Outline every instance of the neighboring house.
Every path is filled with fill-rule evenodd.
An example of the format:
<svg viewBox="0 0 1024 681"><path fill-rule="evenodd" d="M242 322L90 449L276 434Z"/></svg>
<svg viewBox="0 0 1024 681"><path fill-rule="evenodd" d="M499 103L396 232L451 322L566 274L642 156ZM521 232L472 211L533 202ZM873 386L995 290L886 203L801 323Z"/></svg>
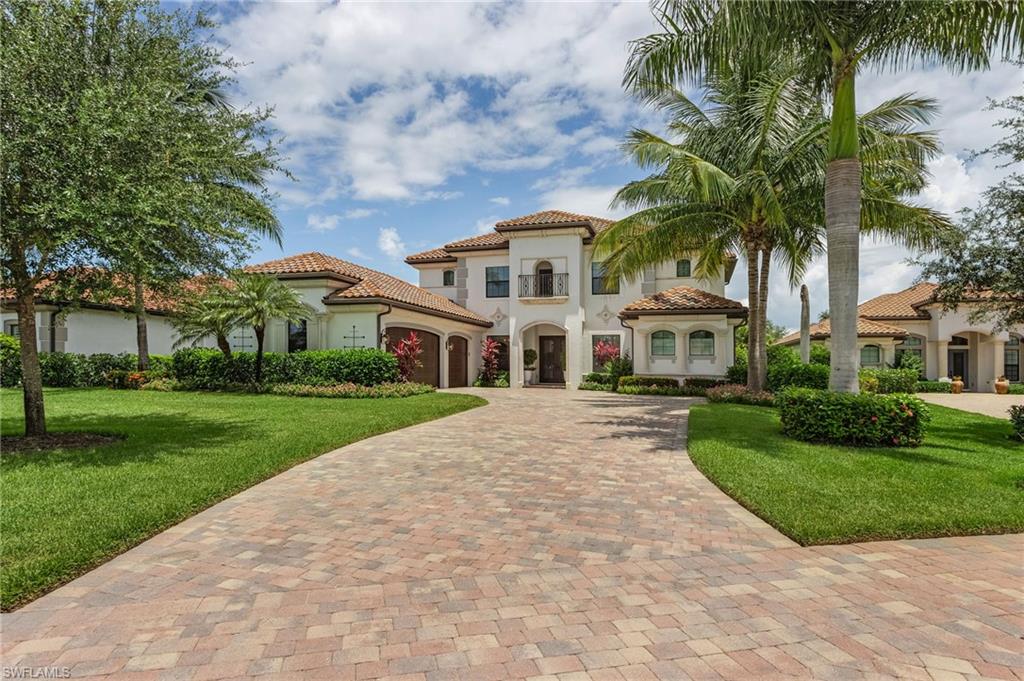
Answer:
<svg viewBox="0 0 1024 681"><path fill-rule="evenodd" d="M129 301L117 299L110 301L97 302L87 293L75 303L50 295L45 282L38 287L35 318L39 352L63 352L87 354L106 353L137 353L136 321ZM163 296L147 293L144 297L147 319L148 346L150 354L171 354L178 337L169 316L175 302ZM4 333L20 338L19 324L13 297L10 291L3 291L0 297L0 321ZM215 347L213 340L202 345Z"/></svg>
<svg viewBox="0 0 1024 681"><path fill-rule="evenodd" d="M736 261L730 258L726 272L709 282L694 277L695 258L662 263L631 282L605 277L600 262L593 259L593 236L611 224L611 220L553 210L498 222L492 231L407 257L405 261L419 271L421 288L447 300L488 323L472 337L474 350L484 335L494 338L502 346L501 367L509 371L512 384L578 385L583 375L596 369L592 348L603 339L633 357L636 373L678 376L723 376L734 360L734 331L747 318L744 306L723 296L725 287ZM523 350L534 349L539 357L534 372L523 371ZM439 324L433 329L443 337L444 331Z"/></svg>
<svg viewBox="0 0 1024 681"><path fill-rule="evenodd" d="M893 364L900 353L909 352L917 355L923 360L925 376L933 381L941 377L961 376L969 390L993 391L995 379L1004 374L1011 382L1021 382L1021 363L1023 327L997 332L990 323L978 322L972 323L969 318L977 301L966 300L955 310L944 310L934 298L936 284L925 282L899 292L882 295L862 303L858 308L858 344L862 366L879 367ZM826 321L810 326L811 341L822 341L828 346L830 339L830 324ZM779 344L799 345L799 331L780 339Z"/></svg>

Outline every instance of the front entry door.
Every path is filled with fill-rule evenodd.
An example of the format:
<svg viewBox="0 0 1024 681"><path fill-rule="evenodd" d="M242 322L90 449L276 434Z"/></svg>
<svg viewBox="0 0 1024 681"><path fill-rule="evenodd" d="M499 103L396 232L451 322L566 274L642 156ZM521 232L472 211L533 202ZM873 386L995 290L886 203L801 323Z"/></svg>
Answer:
<svg viewBox="0 0 1024 681"><path fill-rule="evenodd" d="M968 374L968 350L949 350L948 365L950 374L949 377L957 376L961 377L965 385L969 385Z"/></svg>
<svg viewBox="0 0 1024 681"><path fill-rule="evenodd" d="M540 383L565 383L563 367L565 356L565 336L540 336L539 342L540 346Z"/></svg>

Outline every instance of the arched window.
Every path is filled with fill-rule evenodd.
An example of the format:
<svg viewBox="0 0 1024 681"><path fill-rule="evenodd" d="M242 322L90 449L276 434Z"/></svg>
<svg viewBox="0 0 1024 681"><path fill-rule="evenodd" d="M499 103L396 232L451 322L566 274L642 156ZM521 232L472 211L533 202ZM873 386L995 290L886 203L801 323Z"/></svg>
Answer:
<svg viewBox="0 0 1024 681"><path fill-rule="evenodd" d="M1004 348L1004 374L1009 381L1016 382L1021 381L1020 364L1020 358L1022 347L1022 342L1020 337L1011 335Z"/></svg>
<svg viewBox="0 0 1024 681"><path fill-rule="evenodd" d="M676 261L676 277L691 277L691 261L688 259L681 259Z"/></svg>
<svg viewBox="0 0 1024 681"><path fill-rule="evenodd" d="M952 336L949 345L961 346L961 345L965 346L969 344L967 338L962 336Z"/></svg>
<svg viewBox="0 0 1024 681"><path fill-rule="evenodd" d="M455 285L455 270L451 269L447 269L443 271L443 286L448 287Z"/></svg>
<svg viewBox="0 0 1024 681"><path fill-rule="evenodd" d="M554 279L553 268L550 262L544 260L537 263L535 267L536 283L536 295L543 297L550 297L554 295L553 287Z"/></svg>
<svg viewBox="0 0 1024 681"><path fill-rule="evenodd" d="M878 367L881 363L881 348L877 345L864 345L860 351L860 363L862 367Z"/></svg>
<svg viewBox="0 0 1024 681"><path fill-rule="evenodd" d="M662 330L651 333L651 356L675 356L675 334L670 331Z"/></svg>
<svg viewBox="0 0 1024 681"><path fill-rule="evenodd" d="M714 335L711 331L701 330L689 333L689 355L697 357L710 357L715 355L715 344Z"/></svg>

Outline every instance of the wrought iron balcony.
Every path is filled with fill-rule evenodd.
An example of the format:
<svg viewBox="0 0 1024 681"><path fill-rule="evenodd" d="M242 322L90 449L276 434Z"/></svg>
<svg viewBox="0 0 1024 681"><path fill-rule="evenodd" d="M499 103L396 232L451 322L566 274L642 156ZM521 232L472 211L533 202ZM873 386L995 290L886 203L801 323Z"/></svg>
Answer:
<svg viewBox="0 0 1024 681"><path fill-rule="evenodd" d="M568 297L569 293L568 273L543 273L534 275L519 275L518 297L523 298L549 298Z"/></svg>

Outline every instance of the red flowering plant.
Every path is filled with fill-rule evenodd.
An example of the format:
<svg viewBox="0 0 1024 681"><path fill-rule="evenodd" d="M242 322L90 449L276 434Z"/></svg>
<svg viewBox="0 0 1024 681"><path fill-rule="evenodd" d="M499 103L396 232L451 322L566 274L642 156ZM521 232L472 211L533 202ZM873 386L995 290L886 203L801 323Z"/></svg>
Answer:
<svg viewBox="0 0 1024 681"><path fill-rule="evenodd" d="M393 351L398 361L399 378L403 382L410 382L415 369L423 365L419 358L422 353L422 347L420 339L415 332L410 332L408 336L400 341L396 346Z"/></svg>
<svg viewBox="0 0 1024 681"><path fill-rule="evenodd" d="M593 353L595 361L595 365L602 368L610 361L618 358L620 354L620 350L618 346L603 340L599 340L594 346Z"/></svg>
<svg viewBox="0 0 1024 681"><path fill-rule="evenodd" d="M498 342L489 337L485 338L481 346L481 361L480 380L487 384L491 384L496 380L499 368L499 362L500 346Z"/></svg>

